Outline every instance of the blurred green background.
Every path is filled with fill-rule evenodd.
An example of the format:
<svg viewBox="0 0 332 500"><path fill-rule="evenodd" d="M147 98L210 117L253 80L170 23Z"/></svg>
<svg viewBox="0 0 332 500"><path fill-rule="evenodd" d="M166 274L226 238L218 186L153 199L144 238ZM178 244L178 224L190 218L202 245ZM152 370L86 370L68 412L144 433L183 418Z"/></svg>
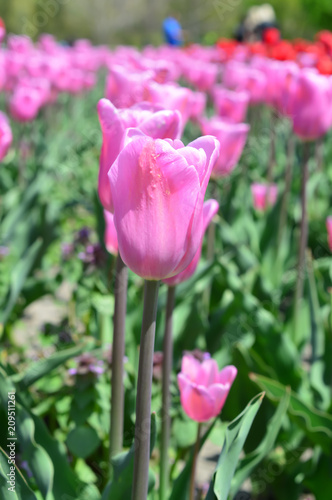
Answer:
<svg viewBox="0 0 332 500"><path fill-rule="evenodd" d="M48 32L60 39L73 40L80 37L89 38L96 43L120 44L119 43L140 45L149 43L158 44L162 42L161 24L164 17L171 14L178 17L186 31L186 41L191 42L212 43L220 36L231 36L235 27L250 6L264 4L253 0L107 0L0 0L0 16L4 19L9 32L29 34L34 40L40 33ZM302 37L311 38L318 29L332 29L332 0L274 0L269 3L274 7L284 38Z"/></svg>

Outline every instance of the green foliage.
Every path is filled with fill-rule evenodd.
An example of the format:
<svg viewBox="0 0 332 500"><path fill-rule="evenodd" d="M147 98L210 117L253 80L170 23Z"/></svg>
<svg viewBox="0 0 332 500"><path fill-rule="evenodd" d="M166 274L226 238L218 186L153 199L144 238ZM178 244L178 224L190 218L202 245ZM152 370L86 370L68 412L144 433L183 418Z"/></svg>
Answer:
<svg viewBox="0 0 332 500"><path fill-rule="evenodd" d="M96 192L101 136L95 110L96 101L103 95L103 81L85 99L62 96L52 117L40 116L32 133L13 123L15 139L23 133L30 142L31 151L20 185L18 173L19 148L12 149L0 168L1 222L1 244L9 247L9 255L0 257L0 304L2 328L0 363L0 427L7 429L7 391L16 390L17 446L16 495L18 499L112 500L129 497L133 463L136 379L142 311L143 280L129 272L126 335L124 453L115 458L113 476L108 468L112 322L114 304L113 285L114 258L105 254L103 216ZM187 496L196 426L181 410L176 377L184 350L199 349L210 352L219 365L234 364L239 370L219 420L207 431L202 442L223 446L210 496L220 498L232 497L250 478L252 499L295 500L308 491L320 498L328 500L332 432L330 382L332 374L331 299L331 260L326 241L325 219L331 207L332 156L331 135L326 138L324 173L315 173L315 161L310 163L309 196L309 249L306 262L304 298L301 311L299 339L293 337L293 310L299 218L300 155L296 155L286 225L280 245L277 238L280 203L260 215L252 209L250 183L266 177L270 128L270 110L262 109L260 122L252 125L252 131L241 161L231 176L209 186L208 198L217 191L221 207L216 222L216 252L213 262L207 262L205 241L199 269L191 279L177 287L174 317L174 359L171 389L172 396L171 499L178 500ZM150 490L149 499L156 500L158 479L161 384L157 377L153 383L152 405L156 415L155 445L151 457ZM284 183L285 155L289 126L281 119L277 127L277 163L274 174L281 193ZM167 288L162 284L159 297L156 340L156 350L162 349ZM80 355L88 355L105 370L98 375L92 371L79 372ZM8 471L5 454L0 457L0 497L10 498L4 480ZM100 261L90 263L82 258L87 245L101 245ZM191 124L185 130L185 143L195 138L199 130ZM257 388L266 392L264 403L255 398L242 414L243 409L257 393ZM44 298L52 305L51 314L44 320ZM86 242L79 234L84 227L90 230ZM6 432L0 438L1 448L6 449ZM33 317L32 306L36 307L42 319ZM63 244L70 246L68 253L64 252ZM295 13L301 4L294 2Z"/></svg>

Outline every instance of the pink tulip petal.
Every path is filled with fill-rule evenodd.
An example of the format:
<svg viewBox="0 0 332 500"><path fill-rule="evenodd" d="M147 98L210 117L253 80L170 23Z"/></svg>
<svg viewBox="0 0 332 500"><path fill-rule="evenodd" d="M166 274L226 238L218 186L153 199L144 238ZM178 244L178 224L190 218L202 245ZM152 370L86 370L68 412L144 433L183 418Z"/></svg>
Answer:
<svg viewBox="0 0 332 500"><path fill-rule="evenodd" d="M181 272L170 278L163 280L168 286L174 286L190 278L194 273L196 269L200 259L202 248L202 244L204 233L207 227L218 210L220 206L216 200L209 200L204 203L203 208L203 232L200 245L194 257L188 266Z"/></svg>
<svg viewBox="0 0 332 500"><path fill-rule="evenodd" d="M232 365L228 365L221 370L219 374L219 383L224 385L228 384L231 385L235 379L237 374L237 369L236 367Z"/></svg>
<svg viewBox="0 0 332 500"><path fill-rule="evenodd" d="M208 387L213 384L217 383L218 381L219 372L217 363L214 359L210 358L211 359L206 360L201 363L199 371L197 375L197 381L201 385Z"/></svg>
<svg viewBox="0 0 332 500"><path fill-rule="evenodd" d="M219 142L215 137L211 136L205 136L197 139L188 144L188 146L194 148L198 149L203 149L206 155L207 160L205 168L198 171L200 181L202 189L203 197L204 198L205 193L210 176L214 165L218 158L220 151L220 146Z"/></svg>
<svg viewBox="0 0 332 500"><path fill-rule="evenodd" d="M114 255L117 255L118 251L118 244L117 235L114 223L114 218L113 214L105 210L104 209L105 227L105 236L104 234L105 245L108 252Z"/></svg>
<svg viewBox="0 0 332 500"><path fill-rule="evenodd" d="M149 118L140 124L140 129L147 135L153 138L158 138L165 139L163 138L180 139L182 125L181 124L181 116L179 112L175 111L164 110L155 113Z"/></svg>
<svg viewBox="0 0 332 500"><path fill-rule="evenodd" d="M197 376L197 374L200 368L200 363L197 359L192 356L186 355L184 355L182 359L181 372L182 373L188 378L193 381L195 381Z"/></svg>
<svg viewBox="0 0 332 500"><path fill-rule="evenodd" d="M180 383L182 388L180 395L181 403L184 410L189 417L198 422L203 422L207 421L214 416L214 412L215 406L213 398L212 398L205 387L191 383L188 379L182 378Z"/></svg>
<svg viewBox="0 0 332 500"><path fill-rule="evenodd" d="M208 392L211 397L214 401L214 412L213 416L217 416L220 412L222 409L224 405L230 389L230 385L225 386L221 384L213 384L208 387Z"/></svg>

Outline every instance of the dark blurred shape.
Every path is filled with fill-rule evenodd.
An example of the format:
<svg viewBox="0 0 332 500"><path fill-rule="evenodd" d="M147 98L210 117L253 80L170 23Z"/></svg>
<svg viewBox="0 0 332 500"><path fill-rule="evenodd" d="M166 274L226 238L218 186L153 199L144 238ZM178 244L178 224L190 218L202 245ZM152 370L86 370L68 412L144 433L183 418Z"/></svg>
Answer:
<svg viewBox="0 0 332 500"><path fill-rule="evenodd" d="M265 33L269 31L269 37L276 40L275 44L280 38L280 33L277 28L277 24L275 12L273 8L270 4L262 4L264 5L254 6L249 9L239 26L236 28L234 36L237 41L242 42L252 42L264 40ZM278 31L279 36L276 35ZM271 31L272 29L277 31Z"/></svg>

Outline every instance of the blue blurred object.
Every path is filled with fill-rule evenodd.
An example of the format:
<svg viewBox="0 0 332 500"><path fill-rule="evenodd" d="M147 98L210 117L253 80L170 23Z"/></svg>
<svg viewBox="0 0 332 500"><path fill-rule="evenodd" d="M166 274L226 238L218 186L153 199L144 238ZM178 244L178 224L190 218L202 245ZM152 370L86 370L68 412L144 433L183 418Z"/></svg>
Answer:
<svg viewBox="0 0 332 500"><path fill-rule="evenodd" d="M168 17L164 20L163 25L163 29L165 38L167 43L174 46L181 46L183 43L182 28L180 24L176 19L171 17Z"/></svg>

